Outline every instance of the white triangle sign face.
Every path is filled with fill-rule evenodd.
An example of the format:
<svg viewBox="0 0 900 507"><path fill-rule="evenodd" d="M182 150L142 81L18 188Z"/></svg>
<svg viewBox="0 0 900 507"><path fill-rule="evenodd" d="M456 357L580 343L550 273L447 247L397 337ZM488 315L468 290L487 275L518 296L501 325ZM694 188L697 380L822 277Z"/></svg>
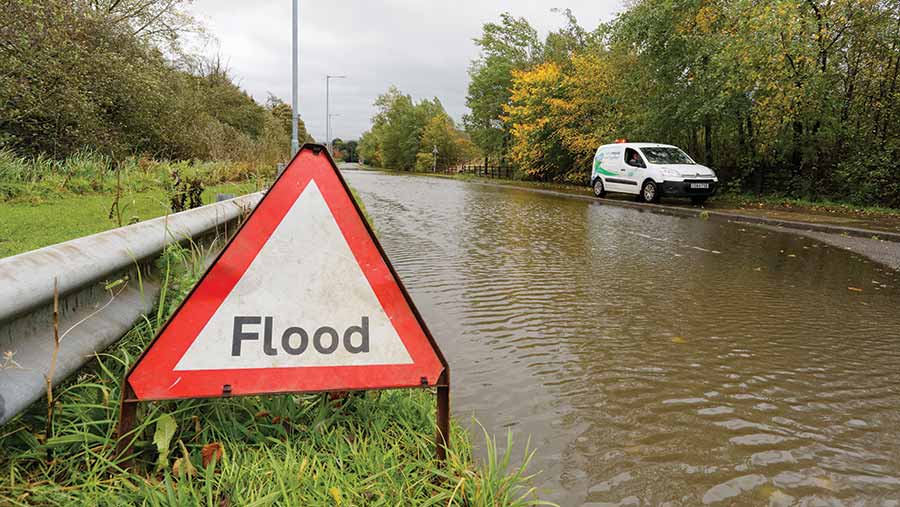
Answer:
<svg viewBox="0 0 900 507"><path fill-rule="evenodd" d="M315 366L410 364L412 360L355 259L315 182L311 180L239 281L176 366L176 371L252 368L273 368ZM294 248L300 248L303 255L297 255ZM255 314L247 315L252 308Z"/></svg>
<svg viewBox="0 0 900 507"><path fill-rule="evenodd" d="M130 372L127 379L139 400L306 391L407 387L436 384L444 368L443 359L348 194L346 187L329 157L306 148L299 153Z"/></svg>

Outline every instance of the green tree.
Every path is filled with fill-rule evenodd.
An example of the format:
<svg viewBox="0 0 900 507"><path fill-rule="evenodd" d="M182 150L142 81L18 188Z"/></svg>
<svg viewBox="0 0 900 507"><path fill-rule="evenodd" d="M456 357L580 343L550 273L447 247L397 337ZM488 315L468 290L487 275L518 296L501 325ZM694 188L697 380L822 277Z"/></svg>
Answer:
<svg viewBox="0 0 900 507"><path fill-rule="evenodd" d="M467 156L471 153L472 147L467 138L458 130L438 99L434 98L414 102L411 96L404 94L392 85L387 92L379 96L374 103L379 112L372 118L372 128L361 136L358 148L360 156L370 165L380 165L399 170L425 169L422 153L427 153L428 157L427 169L431 168L431 153L435 144L440 144L439 150L446 148L446 154L442 161L444 167L457 164L462 160L463 153Z"/></svg>
<svg viewBox="0 0 900 507"><path fill-rule="evenodd" d="M353 140L345 141L336 138L333 144L336 150L340 149L342 156L342 160L346 162L358 162L358 141Z"/></svg>
<svg viewBox="0 0 900 507"><path fill-rule="evenodd" d="M565 20L565 25L556 31L549 33L545 41L543 55L545 61L551 61L564 65L568 63L569 59L575 52L583 50L590 42L594 41L595 36L589 33L579 25L576 18L571 9L566 9L562 10L555 8L550 11L562 14Z"/></svg>
<svg viewBox="0 0 900 507"><path fill-rule="evenodd" d="M473 156L474 147L468 137L455 126L453 121L446 113L436 114L429 120L424 129L417 158L417 170L431 170L434 161L436 164L436 168L440 171L455 166L467 160ZM438 153L434 158L433 151L436 147Z"/></svg>
<svg viewBox="0 0 900 507"><path fill-rule="evenodd" d="M282 129L288 135L292 135L292 107L279 98L269 93L266 103L266 107ZM298 139L301 144L311 142L315 142L314 138L309 134L305 126L305 122L300 118L298 118Z"/></svg>
<svg viewBox="0 0 900 507"><path fill-rule="evenodd" d="M238 87L218 60L205 60L184 52L179 39L184 32L199 30L181 2L176 0L0 0L0 98L4 113L0 118L0 144L24 156L49 155L60 159L85 148L118 157L138 153L166 159L215 158L246 161L268 165L287 157L290 137L272 113Z"/></svg>
<svg viewBox="0 0 900 507"><path fill-rule="evenodd" d="M419 138L422 126L417 117L414 104L411 96L402 94L396 87L391 87L388 92L380 96L375 103L380 111L375 120L373 129L379 129L381 142L380 157L385 166L393 168L408 170L414 167Z"/></svg>
<svg viewBox="0 0 900 507"><path fill-rule="evenodd" d="M370 166L379 167L384 166L381 160L380 151L381 142L378 138L378 133L370 130L363 133L360 138L358 150L359 153L360 161Z"/></svg>
<svg viewBox="0 0 900 507"><path fill-rule="evenodd" d="M488 156L502 158L505 154L509 138L508 126L503 121L503 108L509 101L511 91L513 70L525 70L542 59L543 47L536 30L523 18L516 18L508 13L503 13L499 23L488 23L484 25L481 37L474 39L480 50L480 56L472 64L469 70L470 82L466 101L469 111L464 120L466 128L475 144Z"/></svg>

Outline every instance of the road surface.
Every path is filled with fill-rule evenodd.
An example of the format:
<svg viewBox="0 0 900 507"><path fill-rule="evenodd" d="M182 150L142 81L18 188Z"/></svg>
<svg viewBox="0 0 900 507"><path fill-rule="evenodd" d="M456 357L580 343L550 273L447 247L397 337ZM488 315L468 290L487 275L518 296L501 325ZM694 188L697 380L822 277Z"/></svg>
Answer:
<svg viewBox="0 0 900 507"><path fill-rule="evenodd" d="M543 497L564 505L789 505L803 501L813 505L894 505L900 494L900 289L899 273L863 257L810 237L753 226L661 215L512 188L491 187L454 180L347 171L344 176L360 192L385 248L453 367L453 414L464 423L473 415L494 435L511 429L520 448L530 439L537 452L531 467Z"/></svg>

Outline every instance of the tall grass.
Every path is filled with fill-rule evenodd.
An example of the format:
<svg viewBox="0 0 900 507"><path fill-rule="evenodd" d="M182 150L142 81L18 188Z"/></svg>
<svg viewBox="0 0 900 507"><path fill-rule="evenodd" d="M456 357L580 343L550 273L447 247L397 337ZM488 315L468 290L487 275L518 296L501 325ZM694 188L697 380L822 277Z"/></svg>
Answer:
<svg viewBox="0 0 900 507"><path fill-rule="evenodd" d="M38 202L71 195L77 195L115 193L117 185L122 184L121 190L127 192L142 192L154 189L163 189L172 179L172 173L176 171L182 176L199 178L206 187L223 183L270 178L274 175L274 166L245 162L217 161L159 161L141 157L131 157L115 162L103 154L87 150L79 152L64 160L55 160L42 155L34 158L22 158L6 148L0 151L0 200L27 200ZM121 173L117 179L117 170Z"/></svg>
<svg viewBox="0 0 900 507"><path fill-rule="evenodd" d="M508 436L504 453L499 452L496 442L485 434L488 459L483 465L475 465L466 431L453 423L452 448L444 468L434 462L434 395L424 390L402 390L366 393L334 401L321 394L143 403L128 454L136 460L133 469L124 470L115 457L118 403L123 375L198 278L202 270L202 252L171 247L161 258L158 265L166 280L157 313L140 324L71 380L56 389L52 436L45 434L47 410L39 403L0 429L0 505L183 505L234 506L299 505L402 505L519 506L539 504L525 469L533 452L526 450L526 461L517 467L510 463L511 441ZM223 451L219 459L209 459L220 447Z"/></svg>

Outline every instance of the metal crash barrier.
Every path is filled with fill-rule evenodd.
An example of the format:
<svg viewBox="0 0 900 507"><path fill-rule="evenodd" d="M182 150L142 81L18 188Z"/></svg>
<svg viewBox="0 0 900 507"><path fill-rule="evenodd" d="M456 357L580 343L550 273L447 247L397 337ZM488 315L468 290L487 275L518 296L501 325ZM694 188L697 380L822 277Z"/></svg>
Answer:
<svg viewBox="0 0 900 507"><path fill-rule="evenodd" d="M153 265L155 260L169 244L183 242L208 243L224 237L237 228L240 219L259 202L263 193L255 193L27 252L0 260L0 405L0 424L4 423L46 394L46 381L55 347L53 309L54 291L58 291L60 344L52 380L56 385L129 331L140 317L153 309L160 287ZM128 278L126 282L108 288L109 282Z"/></svg>

